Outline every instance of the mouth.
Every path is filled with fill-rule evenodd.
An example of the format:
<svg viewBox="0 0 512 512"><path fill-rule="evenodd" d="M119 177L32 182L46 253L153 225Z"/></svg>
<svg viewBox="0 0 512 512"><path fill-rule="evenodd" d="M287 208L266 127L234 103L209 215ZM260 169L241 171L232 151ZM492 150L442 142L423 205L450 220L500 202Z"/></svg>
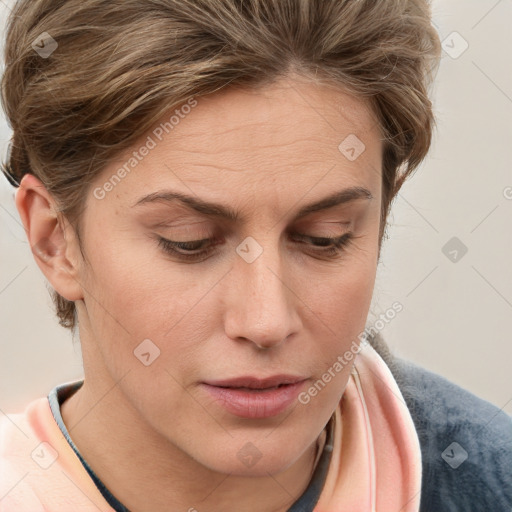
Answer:
<svg viewBox="0 0 512 512"><path fill-rule="evenodd" d="M240 377L226 380L210 381L202 383L203 389L225 410L239 417L255 419L272 417L281 414L292 405L300 391L308 379L306 377L287 375L278 375L262 379L255 377Z"/></svg>
<svg viewBox="0 0 512 512"><path fill-rule="evenodd" d="M261 392L278 389L283 387L284 386L288 386L291 384L278 384L280 385L269 387L263 387L259 388L242 386L217 386L225 389L229 389L242 390L250 392L254 392L256 393Z"/></svg>
<svg viewBox="0 0 512 512"><path fill-rule="evenodd" d="M225 388L244 388L254 390L268 389L297 383L306 379L305 377L284 374L282 375L277 375L264 378L259 378L251 376L238 377L230 379L210 381L205 382L206 384Z"/></svg>

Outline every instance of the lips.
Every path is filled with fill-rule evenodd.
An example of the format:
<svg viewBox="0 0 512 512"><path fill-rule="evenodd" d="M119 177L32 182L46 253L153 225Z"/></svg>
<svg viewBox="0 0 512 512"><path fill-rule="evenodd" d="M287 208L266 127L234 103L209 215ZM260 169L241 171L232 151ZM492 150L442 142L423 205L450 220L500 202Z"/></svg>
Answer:
<svg viewBox="0 0 512 512"><path fill-rule="evenodd" d="M286 375L277 375L262 379L251 376L205 382L201 385L207 394L215 399L215 403L232 414L244 418L259 419L277 416L289 408L308 379L300 376Z"/></svg>
<svg viewBox="0 0 512 512"><path fill-rule="evenodd" d="M224 380L210 381L204 382L207 384L213 386L225 388L245 388L255 390L274 388L285 385L294 384L305 380L305 377L289 375L276 375L267 378L261 379L249 376Z"/></svg>

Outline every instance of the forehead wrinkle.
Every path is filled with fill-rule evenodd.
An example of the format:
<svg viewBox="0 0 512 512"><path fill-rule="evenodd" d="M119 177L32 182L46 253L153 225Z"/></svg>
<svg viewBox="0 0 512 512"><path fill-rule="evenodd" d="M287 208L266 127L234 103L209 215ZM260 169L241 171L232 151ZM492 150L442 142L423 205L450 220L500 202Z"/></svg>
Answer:
<svg viewBox="0 0 512 512"><path fill-rule="evenodd" d="M205 131L182 134L173 138L172 151L178 152L201 152L207 154L214 154L235 149L247 151L248 147L252 146L258 149L267 148L285 148L299 144L309 143L316 146L320 145L336 149L339 136L332 134L332 130L326 128L322 134L318 129L312 130L303 129L301 134L284 132L282 124L262 123L263 138L260 133L244 131L245 126L233 128L215 133L211 132L203 133ZM276 141L276 134L282 139ZM239 137L228 136L236 133ZM199 151L195 147L200 146Z"/></svg>
<svg viewBox="0 0 512 512"><path fill-rule="evenodd" d="M195 158L191 160L177 160L171 163L171 168L178 172L180 177L190 182L203 182L217 179L219 175L206 172L210 170L217 173L225 172L240 174L245 174L244 179L254 178L254 180L284 177L301 175L305 177L309 174L312 178L316 175L323 176L331 168L337 164L336 154L327 157L323 154L315 155L308 155L309 159L300 159L300 165L292 159L277 163L275 155L238 155L236 160L229 157L222 161L215 162L210 159L202 159L201 154L194 154ZM349 179L353 171L346 175ZM207 174L200 175L204 169Z"/></svg>
<svg viewBox="0 0 512 512"><path fill-rule="evenodd" d="M333 144L327 153L324 147L315 144L303 159L298 152L293 153L288 159L285 155L294 150L292 146L285 148L284 153L277 156L274 152L267 154L248 154L235 149L217 150L214 154L224 156L220 158L208 158L212 153L204 151L204 147L193 151L178 150L174 151L173 158L163 160L162 165L157 167L169 167L188 183L203 183L210 182L218 186L219 173L243 174L242 178L256 184L262 180L267 181L272 178L275 187L282 178L286 180L285 186L289 187L289 179L294 177L306 179L310 177L314 183L325 175L338 175L347 182L351 182L355 178L370 178L370 183L375 176L374 165L380 166L378 162L368 161L369 154L365 152L357 162L346 162L337 147Z"/></svg>
<svg viewBox="0 0 512 512"><path fill-rule="evenodd" d="M224 156L227 160L240 162L240 167L246 167L248 160L265 158L275 159L280 158L287 158L291 166L295 164L294 160L300 160L300 162L321 163L330 160L337 161L341 155L338 149L338 140L331 137L316 137L312 136L296 138L290 141L284 142L259 141L257 146L249 146L247 141L240 141L234 145L234 140L222 146L216 144L210 139L207 144L199 144L188 147L173 146L169 153L166 163L173 160L189 165L190 161L196 158L200 161L202 156ZM218 163L208 159L207 165L215 167ZM307 153L307 160L302 154ZM221 163L218 168L224 168Z"/></svg>

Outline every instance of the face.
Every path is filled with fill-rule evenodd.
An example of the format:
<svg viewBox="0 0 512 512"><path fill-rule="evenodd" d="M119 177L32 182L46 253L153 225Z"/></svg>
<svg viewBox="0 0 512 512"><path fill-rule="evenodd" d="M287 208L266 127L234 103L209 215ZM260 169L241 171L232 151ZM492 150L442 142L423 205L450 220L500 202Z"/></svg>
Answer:
<svg viewBox="0 0 512 512"><path fill-rule="evenodd" d="M129 151L107 167L93 183L83 212L81 237L86 258L80 273L84 299L78 306L85 371L93 385L116 383L120 408L130 408L139 424L204 466L224 473L262 475L287 469L315 442L340 400L349 377L352 364L334 364L353 347L364 327L372 295L378 259L379 220L381 204L381 143L377 125L366 104L340 91L307 82L284 80L259 90L230 89L189 102L189 106L165 116ZM254 465L240 463L248 453L259 459Z"/></svg>

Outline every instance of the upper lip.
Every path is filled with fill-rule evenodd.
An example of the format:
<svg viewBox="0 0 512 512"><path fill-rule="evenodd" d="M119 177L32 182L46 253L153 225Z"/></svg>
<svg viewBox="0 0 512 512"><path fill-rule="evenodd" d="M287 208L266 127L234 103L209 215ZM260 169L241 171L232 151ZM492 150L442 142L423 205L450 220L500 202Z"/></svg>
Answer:
<svg viewBox="0 0 512 512"><path fill-rule="evenodd" d="M261 378L250 376L246 376L222 380L206 381L205 383L211 386L222 387L238 388L242 387L254 389L264 389L279 386L277 385L294 384L306 380L306 378L301 376L287 375L277 375L265 378Z"/></svg>

